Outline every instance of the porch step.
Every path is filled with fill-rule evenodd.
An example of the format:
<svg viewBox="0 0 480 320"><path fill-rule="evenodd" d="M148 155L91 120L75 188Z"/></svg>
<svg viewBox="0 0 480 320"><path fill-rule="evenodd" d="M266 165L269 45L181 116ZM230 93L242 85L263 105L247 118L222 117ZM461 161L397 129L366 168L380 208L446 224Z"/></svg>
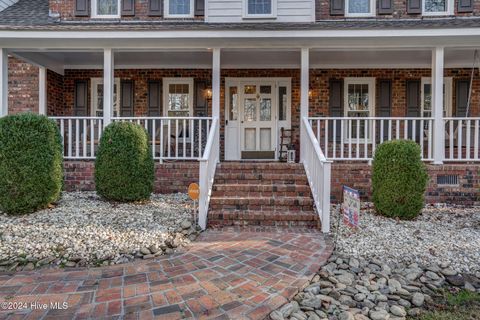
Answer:
<svg viewBox="0 0 480 320"><path fill-rule="evenodd" d="M318 216L314 210L314 204L303 165L271 162L223 162L217 166L216 174L209 207L208 220L210 226L232 226L236 225L267 226L298 226L314 228L320 228Z"/></svg>

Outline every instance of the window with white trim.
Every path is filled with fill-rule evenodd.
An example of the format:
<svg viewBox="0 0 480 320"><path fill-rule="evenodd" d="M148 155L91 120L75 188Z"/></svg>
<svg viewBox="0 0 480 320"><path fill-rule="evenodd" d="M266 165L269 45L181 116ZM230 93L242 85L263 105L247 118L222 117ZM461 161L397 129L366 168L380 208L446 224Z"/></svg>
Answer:
<svg viewBox="0 0 480 320"><path fill-rule="evenodd" d="M249 18L272 18L276 16L275 8L276 0L244 0L244 17Z"/></svg>
<svg viewBox="0 0 480 320"><path fill-rule="evenodd" d="M103 117L103 106L104 104L103 99L104 89L103 82L103 78L91 78L91 107L92 105L91 112L91 116L98 117ZM113 116L115 117L120 116L120 78L114 78L113 95Z"/></svg>
<svg viewBox="0 0 480 320"><path fill-rule="evenodd" d="M432 94L431 77L422 77L421 84L421 115L428 118L433 116L432 109ZM452 86L453 81L451 77L444 77L443 96L443 117L450 117L452 116L453 84Z"/></svg>
<svg viewBox="0 0 480 320"><path fill-rule="evenodd" d="M423 0L422 7L423 16L424 15L428 15L432 16L439 15L453 15L454 13L454 0Z"/></svg>
<svg viewBox="0 0 480 320"><path fill-rule="evenodd" d="M92 17L95 18L119 18L120 16L121 0L92 0L91 3L92 9L91 7Z"/></svg>
<svg viewBox="0 0 480 320"><path fill-rule="evenodd" d="M193 92L194 82L193 78L163 78L163 88L164 104L167 108L164 108L164 115L170 117L185 117L193 115Z"/></svg>
<svg viewBox="0 0 480 320"><path fill-rule="evenodd" d="M164 14L166 18L194 18L194 0L165 0L164 10Z"/></svg>
<svg viewBox="0 0 480 320"><path fill-rule="evenodd" d="M375 16L376 12L376 0L345 0L345 17L368 17Z"/></svg>
<svg viewBox="0 0 480 320"><path fill-rule="evenodd" d="M345 117L364 118L373 117L375 108L375 78L371 77L364 77L360 78L344 78L344 105L346 106L344 112ZM359 120L352 120L346 128L345 137L353 139L370 139L371 133L371 128L366 128L367 122Z"/></svg>

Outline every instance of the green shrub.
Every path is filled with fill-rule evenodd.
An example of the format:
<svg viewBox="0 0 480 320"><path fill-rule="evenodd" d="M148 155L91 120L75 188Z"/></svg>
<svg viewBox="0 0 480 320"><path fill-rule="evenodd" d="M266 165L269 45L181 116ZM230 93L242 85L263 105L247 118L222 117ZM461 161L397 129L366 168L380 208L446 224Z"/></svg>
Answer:
<svg viewBox="0 0 480 320"><path fill-rule="evenodd" d="M373 162L372 175L373 201L377 212L385 216L396 217L403 219L412 219L419 214L424 205L424 195L426 188L428 177L426 169L421 159L421 151L419 145L412 141L408 140L396 140L383 143L377 147Z"/></svg>
<svg viewBox="0 0 480 320"><path fill-rule="evenodd" d="M115 122L106 127L102 135L95 164L95 180L97 192L106 199L111 200L125 202L137 201L149 199L153 190L154 178L154 163L148 140L147 134L144 128L138 125L126 122Z"/></svg>
<svg viewBox="0 0 480 320"><path fill-rule="evenodd" d="M6 116L0 119L0 210L10 214L23 214L32 212L46 207L59 199L63 183L63 170L62 139L56 123L45 116L37 115L30 113Z"/></svg>

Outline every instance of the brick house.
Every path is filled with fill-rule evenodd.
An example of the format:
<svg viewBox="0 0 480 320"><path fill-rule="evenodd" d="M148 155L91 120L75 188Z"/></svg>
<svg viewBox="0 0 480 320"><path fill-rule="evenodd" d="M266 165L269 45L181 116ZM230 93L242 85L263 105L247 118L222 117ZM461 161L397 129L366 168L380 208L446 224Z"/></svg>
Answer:
<svg viewBox="0 0 480 320"><path fill-rule="evenodd" d="M427 201L474 203L478 195L480 88L480 55L476 51L480 38L480 2L471 0L183 0L21 0L3 2L0 13L1 80L0 95L3 114L30 111L48 115L57 121L64 139L67 190L93 190L93 160L102 128L113 121L132 121L143 125L149 134L157 164L156 192L182 192L190 182L200 180L202 214L206 216L212 187L209 220L223 223L229 219L269 220L274 214L276 222L318 220L317 215L300 214L311 201L324 222L328 222L327 208L331 199L338 202L343 183L358 188L366 199L370 192L370 164L376 145L390 139L413 139L420 145L431 176L427 194ZM264 173L261 178L275 186L233 186L239 180ZM287 156L287 149L295 149L298 165L278 163ZM239 209L245 209L250 218L241 215ZM326 232L329 223L322 223ZM231 199L235 194L243 199Z"/></svg>

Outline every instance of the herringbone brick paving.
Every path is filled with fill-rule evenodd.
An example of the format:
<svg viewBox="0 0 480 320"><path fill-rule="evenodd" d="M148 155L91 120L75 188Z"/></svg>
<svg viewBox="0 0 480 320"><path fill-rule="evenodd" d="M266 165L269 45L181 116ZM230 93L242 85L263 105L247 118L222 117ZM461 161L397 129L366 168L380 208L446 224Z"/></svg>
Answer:
<svg viewBox="0 0 480 320"><path fill-rule="evenodd" d="M54 269L26 272L0 274L0 302L23 302L28 308L20 310L0 310L0 319L202 319L263 319L273 310L282 305L307 283L332 252L332 244L319 230L298 228L245 227L241 228L226 228L206 231L189 248L170 256L164 256L152 261L139 260L129 264L89 269ZM35 308L31 303L38 305L51 302L68 303L68 309L60 310Z"/></svg>

